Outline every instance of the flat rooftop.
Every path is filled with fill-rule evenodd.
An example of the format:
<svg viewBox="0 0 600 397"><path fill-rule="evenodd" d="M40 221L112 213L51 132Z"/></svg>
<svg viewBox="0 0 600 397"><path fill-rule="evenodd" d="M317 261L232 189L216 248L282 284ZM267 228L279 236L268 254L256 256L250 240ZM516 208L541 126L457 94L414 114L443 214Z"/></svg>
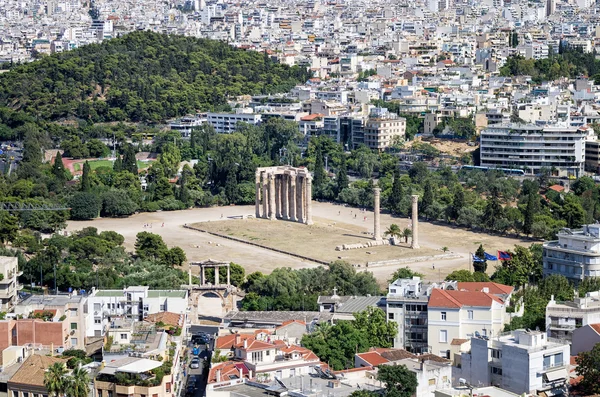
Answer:
<svg viewBox="0 0 600 397"><path fill-rule="evenodd" d="M158 298L162 297L171 298L180 298L184 299L187 295L187 291L183 290L148 290L148 298ZM95 295L97 297L123 297L126 291L122 290L98 290Z"/></svg>

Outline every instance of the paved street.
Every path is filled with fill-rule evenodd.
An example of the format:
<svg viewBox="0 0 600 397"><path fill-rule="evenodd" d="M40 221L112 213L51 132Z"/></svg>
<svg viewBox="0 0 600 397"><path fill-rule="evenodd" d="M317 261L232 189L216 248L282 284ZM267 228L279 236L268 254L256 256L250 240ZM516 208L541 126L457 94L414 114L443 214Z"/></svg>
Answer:
<svg viewBox="0 0 600 397"><path fill-rule="evenodd" d="M187 358L185 373L187 378L183 385L180 396L193 397L204 397L209 369L204 367L204 361L210 362L210 359L214 345L214 338L209 341L209 344L205 345L192 344L191 338L195 335L203 332L209 335L215 335L218 331L218 327L204 326L191 326L190 333L190 339L188 342L188 360ZM200 368L196 369L189 368L191 361L195 356L193 352L195 346L198 346L200 350L198 356L200 359ZM195 384L194 393L188 392L190 384Z"/></svg>

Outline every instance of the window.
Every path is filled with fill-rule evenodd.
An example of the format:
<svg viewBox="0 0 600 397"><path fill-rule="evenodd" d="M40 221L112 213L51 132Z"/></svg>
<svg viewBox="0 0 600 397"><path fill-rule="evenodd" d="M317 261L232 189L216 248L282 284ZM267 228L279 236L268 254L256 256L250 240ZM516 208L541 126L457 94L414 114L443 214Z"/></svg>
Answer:
<svg viewBox="0 0 600 397"><path fill-rule="evenodd" d="M70 325L70 329L73 330L77 330L77 323L71 323Z"/></svg>
<svg viewBox="0 0 600 397"><path fill-rule="evenodd" d="M473 319L473 310L468 310L468 319L471 320Z"/></svg>
<svg viewBox="0 0 600 397"><path fill-rule="evenodd" d="M73 317L77 316L77 309L71 309L70 312L70 316Z"/></svg>
<svg viewBox="0 0 600 397"><path fill-rule="evenodd" d="M390 289L390 293L395 294L396 293L396 289Z"/></svg>
<svg viewBox="0 0 600 397"><path fill-rule="evenodd" d="M165 386L165 389L166 393L170 393L171 391L171 383L169 382L167 382Z"/></svg>
<svg viewBox="0 0 600 397"><path fill-rule="evenodd" d="M554 355L554 366L562 366L563 364L563 353L558 353Z"/></svg>
<svg viewBox="0 0 600 397"><path fill-rule="evenodd" d="M491 373L495 375L502 375L502 368L492 366L490 369Z"/></svg>
<svg viewBox="0 0 600 397"><path fill-rule="evenodd" d="M550 367L551 363L551 356L548 355L543 357L543 368L546 369Z"/></svg>
<svg viewBox="0 0 600 397"><path fill-rule="evenodd" d="M97 324L101 324L101 318L99 317L95 317L94 319L94 323Z"/></svg>
<svg viewBox="0 0 600 397"><path fill-rule="evenodd" d="M100 311L101 309L101 304L99 303L94 303L94 311Z"/></svg>
<svg viewBox="0 0 600 397"><path fill-rule="evenodd" d="M122 340L126 340L127 338L127 334L120 334L120 339Z"/></svg>
<svg viewBox="0 0 600 397"><path fill-rule="evenodd" d="M447 312L441 312L441 319L442 321L446 321L447 316Z"/></svg>
<svg viewBox="0 0 600 397"><path fill-rule="evenodd" d="M394 318L394 313L388 313L388 319L393 320Z"/></svg>
<svg viewBox="0 0 600 397"><path fill-rule="evenodd" d="M71 346L77 346L78 342L78 339L76 338L71 338Z"/></svg>
<svg viewBox="0 0 600 397"><path fill-rule="evenodd" d="M500 359L502 357L501 350L495 349L491 349L491 357L493 358Z"/></svg>
<svg viewBox="0 0 600 397"><path fill-rule="evenodd" d="M447 330L440 330L439 341L441 343L447 343Z"/></svg>
<svg viewBox="0 0 600 397"><path fill-rule="evenodd" d="M271 355L270 354L270 350L267 350L265 354L267 356Z"/></svg>
<svg viewBox="0 0 600 397"><path fill-rule="evenodd" d="M161 304L159 310L161 311L165 311L166 309L166 305L163 304L162 306Z"/></svg>

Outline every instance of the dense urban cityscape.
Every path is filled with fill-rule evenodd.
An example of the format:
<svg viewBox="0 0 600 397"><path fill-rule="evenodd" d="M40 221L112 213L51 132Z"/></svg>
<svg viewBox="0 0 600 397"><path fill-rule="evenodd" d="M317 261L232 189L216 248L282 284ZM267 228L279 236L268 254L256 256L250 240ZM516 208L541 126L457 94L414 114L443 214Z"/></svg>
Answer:
<svg viewBox="0 0 600 397"><path fill-rule="evenodd" d="M600 394L600 63L600 6L588 0L376 1L351 0L261 1L200 0L170 1L138 0L0 0L0 397L378 397L492 397L592 395Z"/></svg>

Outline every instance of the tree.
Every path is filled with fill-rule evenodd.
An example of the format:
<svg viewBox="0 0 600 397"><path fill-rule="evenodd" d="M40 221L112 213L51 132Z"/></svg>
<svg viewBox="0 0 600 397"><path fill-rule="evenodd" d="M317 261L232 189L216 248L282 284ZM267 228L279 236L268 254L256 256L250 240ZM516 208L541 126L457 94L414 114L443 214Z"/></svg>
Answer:
<svg viewBox="0 0 600 397"><path fill-rule="evenodd" d="M315 192L318 196L322 192L326 184L326 172L324 167L323 156L322 152L320 147L318 147L315 153L314 178L314 182Z"/></svg>
<svg viewBox="0 0 600 397"><path fill-rule="evenodd" d="M53 164L52 169L52 173L60 184L64 183L68 178L67 177L67 171L64 165L60 151L58 151Z"/></svg>
<svg viewBox="0 0 600 397"><path fill-rule="evenodd" d="M113 164L113 171L116 173L123 171L123 162L121 156L117 155L117 156Z"/></svg>
<svg viewBox="0 0 600 397"><path fill-rule="evenodd" d="M388 198L389 209L392 213L397 214L400 212L400 204L403 198L403 194L400 173L398 169L394 170L394 175L391 192Z"/></svg>
<svg viewBox="0 0 600 397"><path fill-rule="evenodd" d="M385 236L390 236L393 238L399 238L403 236L402 234L402 230L400 228L397 224L391 224L387 230L384 233Z"/></svg>
<svg viewBox="0 0 600 397"><path fill-rule="evenodd" d="M122 166L123 170L128 171L135 175L138 175L138 171L137 162L135 155L135 150L131 144L125 144L122 162Z"/></svg>
<svg viewBox="0 0 600 397"><path fill-rule="evenodd" d="M105 192L102 196L103 205L102 208L102 215L110 217L120 217L132 215L137 210L138 206L129 196L124 190L112 190Z"/></svg>
<svg viewBox="0 0 600 397"><path fill-rule="evenodd" d="M402 233L405 239L405 243L409 242L408 241L408 238L411 238L412 236L412 229L408 228L405 228Z"/></svg>
<svg viewBox="0 0 600 397"><path fill-rule="evenodd" d="M457 220L460 214L461 209L465 206L464 190L460 184L455 185L452 203L449 207L449 218L452 219Z"/></svg>
<svg viewBox="0 0 600 397"><path fill-rule="evenodd" d="M395 271L392 276L387 282L392 283L398 279L410 279L414 277L418 277L423 278L424 276L423 274L416 272L411 269L407 267L403 267L405 268L400 268Z"/></svg>
<svg viewBox="0 0 600 397"><path fill-rule="evenodd" d="M499 190L495 187L490 188L490 193L486 200L486 204L482 219L486 227L490 230L498 230L497 224L499 220L503 218L503 209L500 203L499 196Z"/></svg>
<svg viewBox="0 0 600 397"><path fill-rule="evenodd" d="M503 261L501 265L496 267L496 270L492 276L492 280L499 283L516 287L522 286L527 283L540 279L542 275L542 264L535 260L530 249L520 246L515 246L514 252L509 251L512 259L505 261Z"/></svg>
<svg viewBox="0 0 600 397"><path fill-rule="evenodd" d="M65 364L61 362L56 362L49 367L46 372L44 376L44 385L47 391L49 396L54 396L58 397L62 396L66 393L68 384L67 379L67 368Z"/></svg>
<svg viewBox="0 0 600 397"><path fill-rule="evenodd" d="M585 222L586 217L586 213L579 201L577 197L569 193L565 198L563 206L560 209L560 215L562 219L566 221L567 227L572 228L578 228L582 226Z"/></svg>
<svg viewBox="0 0 600 397"><path fill-rule="evenodd" d="M0 241L3 245L8 242L11 242L17 237L19 228L18 222L18 218L12 215L8 212L0 212Z"/></svg>
<svg viewBox="0 0 600 397"><path fill-rule="evenodd" d="M174 247L169 250L168 251L165 258L166 264L170 266L182 266L183 264L187 259L185 252L179 247Z"/></svg>
<svg viewBox="0 0 600 397"><path fill-rule="evenodd" d="M370 347L371 346L386 347L392 347L394 339L398 331L398 327L396 323L387 321L386 314L381 308L368 307L366 310L354 314L354 326L359 329L367 332Z"/></svg>
<svg viewBox="0 0 600 397"><path fill-rule="evenodd" d="M73 369L71 376L67 378L67 382L66 393L69 397L87 397L90 391L89 385L90 381L88 373L83 367L78 367Z"/></svg>
<svg viewBox="0 0 600 397"><path fill-rule="evenodd" d="M181 161L181 154L179 148L172 143L168 143L162 147L162 151L159 158L159 162L163 167L167 176L171 176L175 175L178 171L179 165Z"/></svg>
<svg viewBox="0 0 600 397"><path fill-rule="evenodd" d="M84 192L89 192L91 189L91 168L87 160L83 165L83 170L81 180L81 191Z"/></svg>
<svg viewBox="0 0 600 397"><path fill-rule="evenodd" d="M378 367L377 379L385 384L386 392L386 397L412 397L416 392L418 382L415 373L411 371L404 365L382 365Z"/></svg>
<svg viewBox="0 0 600 397"><path fill-rule="evenodd" d="M433 191L434 189L431 182L431 179L428 178L425 182L423 189L424 191L422 199L420 203L420 212L425 213L430 206L434 203L434 195Z"/></svg>
<svg viewBox="0 0 600 397"><path fill-rule="evenodd" d="M600 343L597 343L590 352L580 352L576 358L577 365L576 370L577 375L583 377L580 384L586 395L594 395L600 393Z"/></svg>
<svg viewBox="0 0 600 397"><path fill-rule="evenodd" d="M473 274L468 270L462 269L464 270L456 270L450 273L445 279L447 281L470 282L474 282Z"/></svg>
<svg viewBox="0 0 600 397"><path fill-rule="evenodd" d="M474 261L473 263L473 267L475 272L480 272L485 273L485 272L487 268L487 262L485 258L485 251L482 245L481 243L480 245L476 251L474 255L483 260L479 262Z"/></svg>
<svg viewBox="0 0 600 397"><path fill-rule="evenodd" d="M336 195L339 195L341 191L342 191L349 186L349 179L347 173L347 167L346 156L343 152L340 156L340 163L336 177Z"/></svg>
<svg viewBox="0 0 600 397"><path fill-rule="evenodd" d="M86 220L93 219L99 216L102 202L99 196L90 192L77 192L69 199L69 207L71 208L70 215L71 219L78 220Z"/></svg>
<svg viewBox="0 0 600 397"><path fill-rule="evenodd" d="M528 199L525 211L524 218L523 227L523 231L527 236L531 234L534 221L535 212L537 208L536 203L537 192L531 191L528 195Z"/></svg>
<svg viewBox="0 0 600 397"><path fill-rule="evenodd" d="M135 250L137 256L143 259L162 259L166 256L169 251L161 236L152 233L146 232L141 232L136 235Z"/></svg>

